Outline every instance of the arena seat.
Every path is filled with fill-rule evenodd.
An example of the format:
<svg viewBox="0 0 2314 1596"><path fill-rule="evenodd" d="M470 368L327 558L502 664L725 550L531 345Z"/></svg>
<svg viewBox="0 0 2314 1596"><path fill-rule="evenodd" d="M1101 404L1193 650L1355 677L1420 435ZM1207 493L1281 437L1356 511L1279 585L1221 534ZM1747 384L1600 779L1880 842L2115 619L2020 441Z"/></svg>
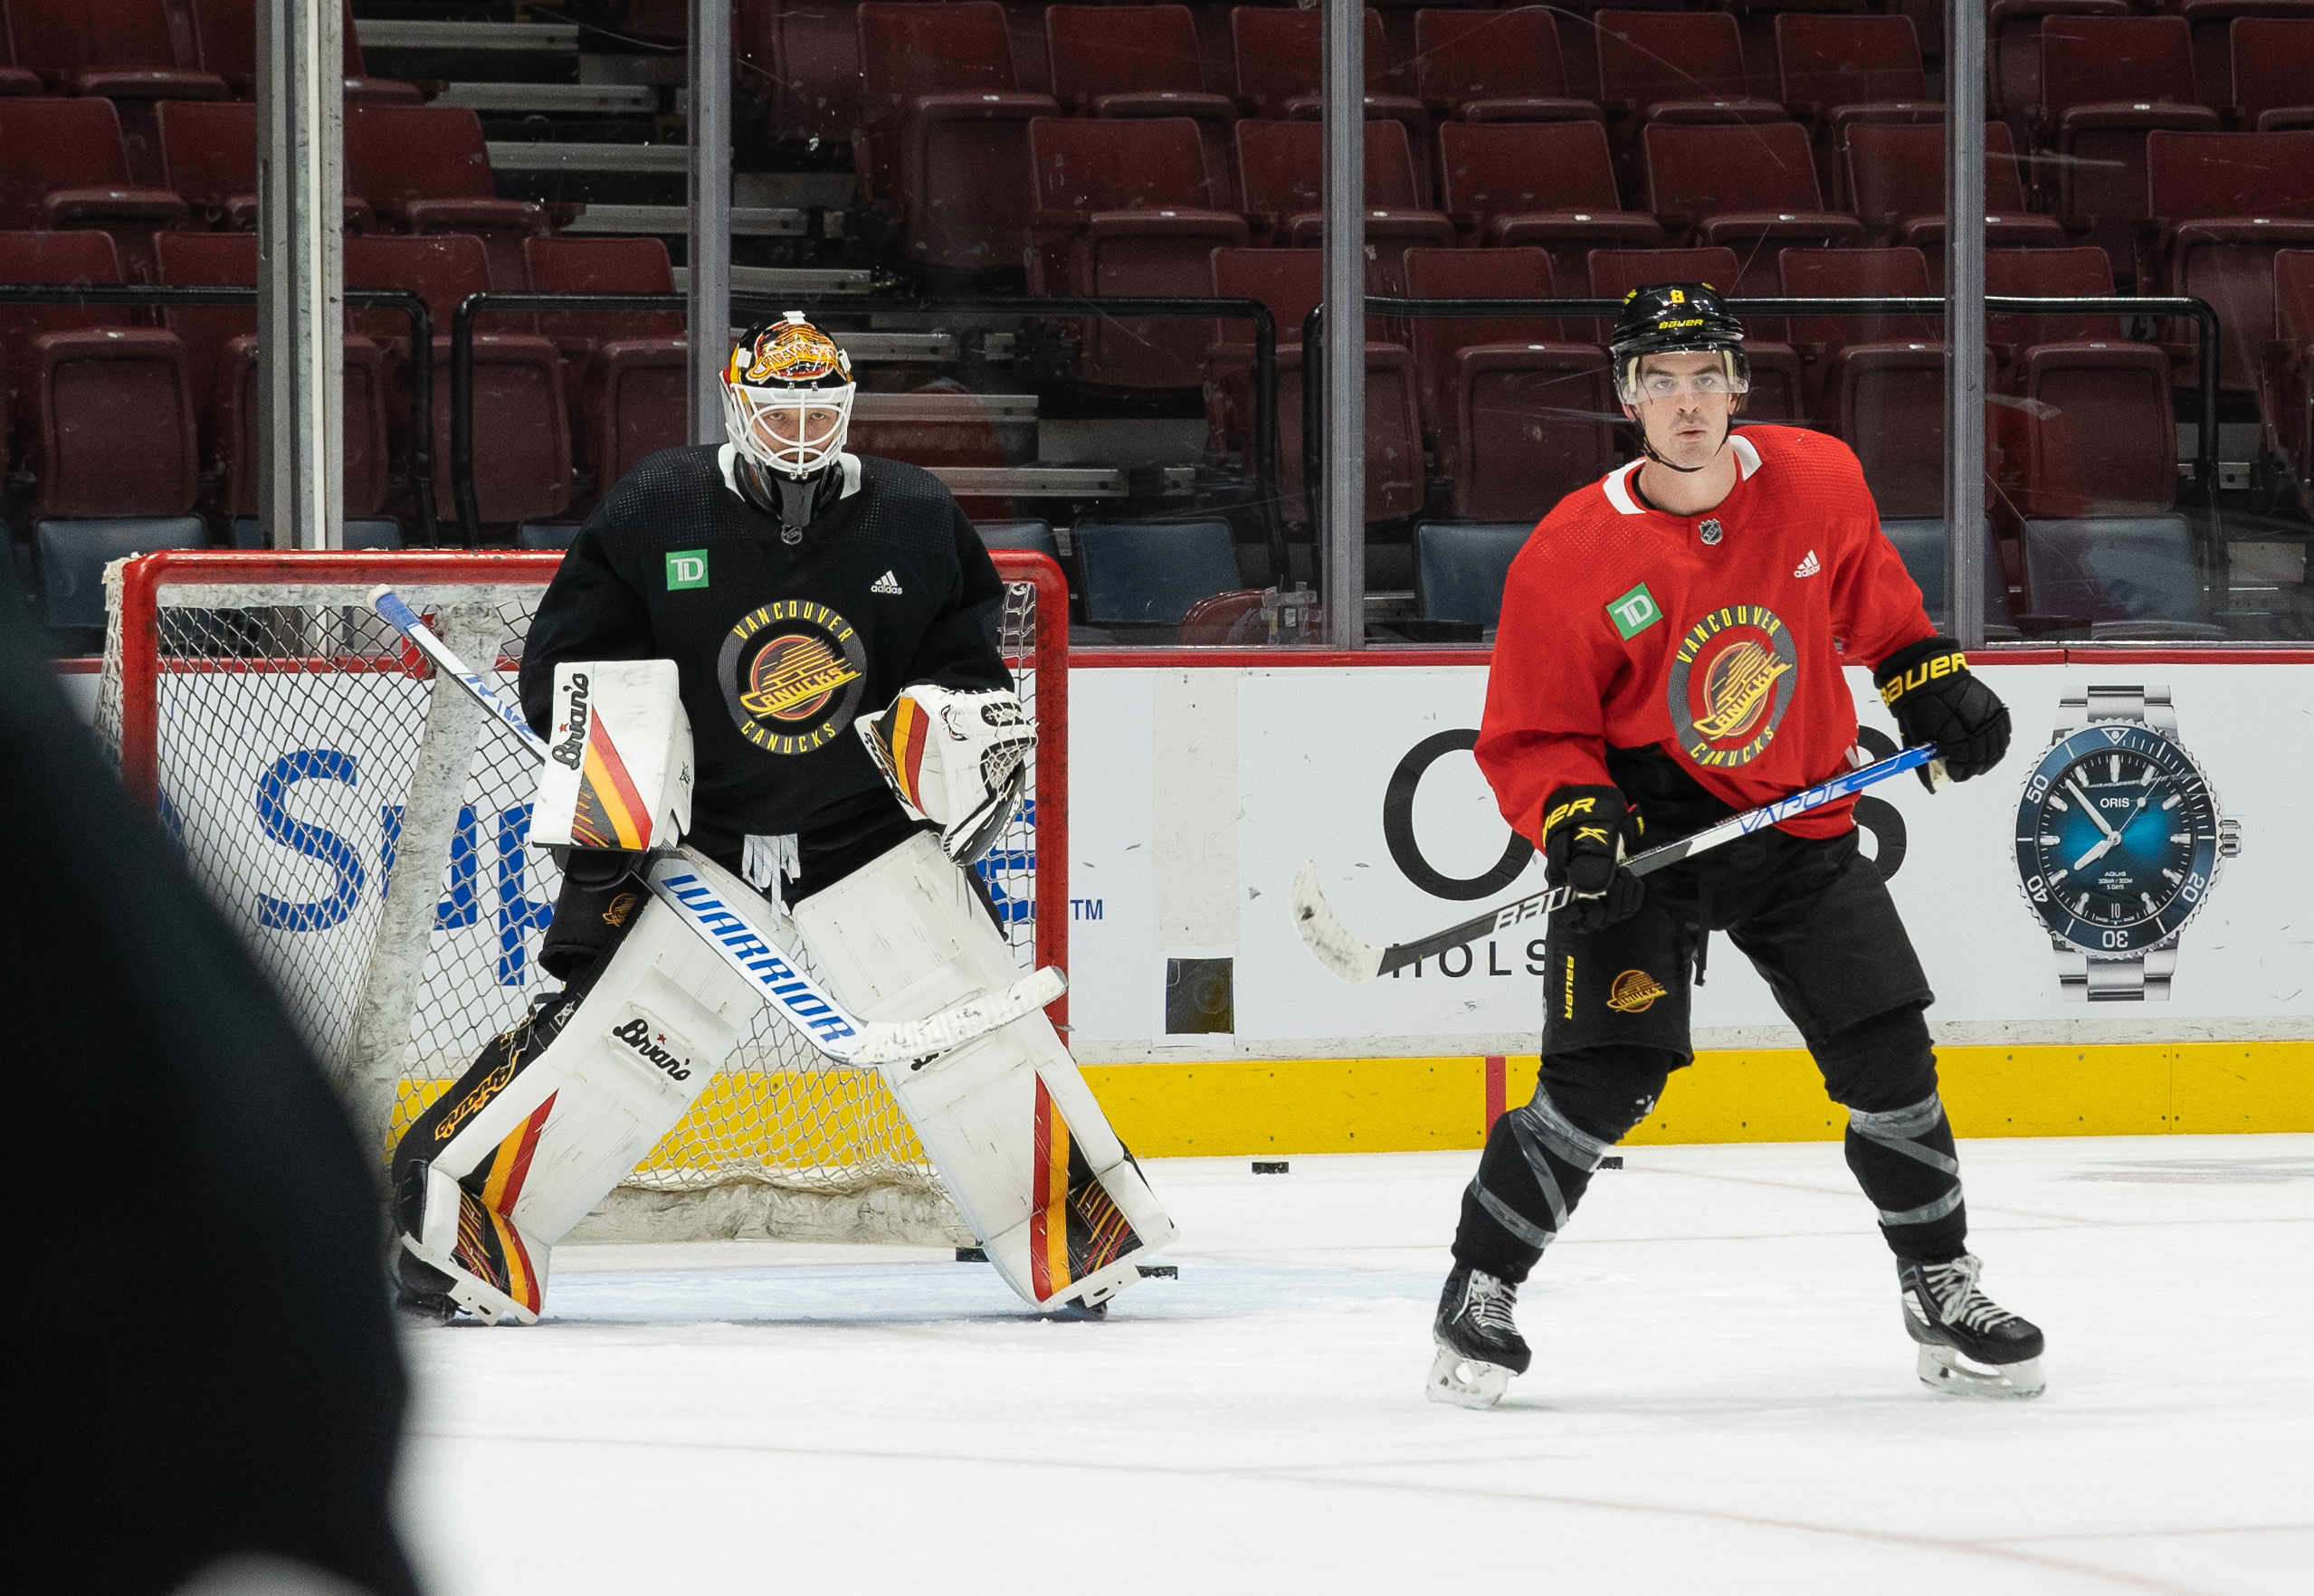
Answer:
<svg viewBox="0 0 2314 1596"><path fill-rule="evenodd" d="M2242 17L2231 22L2231 74L2227 99L2239 129L2265 132L2314 128L2314 17L2285 19Z"/></svg>
<svg viewBox="0 0 2314 1596"><path fill-rule="evenodd" d="M517 527L516 546L526 550L543 551L567 551L581 527L577 523L544 523L524 522Z"/></svg>
<svg viewBox="0 0 2314 1596"><path fill-rule="evenodd" d="M192 510L197 489L198 447L184 345L172 331L134 326L126 309L59 305L0 307L0 350L18 442L9 454L34 473L28 509L36 518L60 520L182 515ZM115 242L101 232L0 232L0 283L120 283Z"/></svg>
<svg viewBox="0 0 2314 1596"><path fill-rule="evenodd" d="M1320 114L1322 81L1321 14L1318 10L1239 5L1229 13L1234 52L1236 94L1246 115L1271 119L1317 119ZM1428 206L1435 191L1426 157L1430 144L1430 119L1419 98L1393 90L1380 14L1369 6L1365 13L1364 57L1366 82L1365 116L1405 123L1410 150L1424 153L1416 169L1418 204Z"/></svg>
<svg viewBox="0 0 2314 1596"><path fill-rule="evenodd" d="M1735 252L1721 245L1700 249L1644 251L1591 251L1588 260L1589 292L1595 298L1621 299L1639 287L1665 282L1699 281L1716 287L1733 284L1740 273ZM1745 347L1751 387L1742 415L1750 421L1804 425L1807 413L1800 357L1788 343L1765 335L1783 329L1757 318L1747 328ZM1612 334L1612 320L1595 323L1595 338L1603 347Z"/></svg>
<svg viewBox="0 0 2314 1596"><path fill-rule="evenodd" d="M1772 252L1781 247L1857 245L1863 241L1863 229L1854 217L1824 211L1805 130L1793 122L1739 127L1651 124L1641 134L1650 207L1671 231L1699 245L1726 244L1736 249L1745 266L1734 291L1740 297L1772 296L1778 277Z"/></svg>
<svg viewBox="0 0 2314 1596"><path fill-rule="evenodd" d="M486 523L520 522L558 515L568 506L572 493L570 433L562 395L559 353L549 340L529 331L530 319L493 314L479 318L473 344L474 489L481 519ZM464 298L491 287L483 241L465 234L437 234L421 237L356 236L345 240L345 280L348 288L403 288L424 297L433 318L432 413L436 514L446 521L459 518L451 470L449 371L452 318ZM348 312L348 329L371 337L391 351L407 350L407 319L390 310ZM388 411L389 424L405 427L406 403L397 402ZM406 366L396 377L397 387L407 381Z"/></svg>
<svg viewBox="0 0 2314 1596"><path fill-rule="evenodd" d="M2314 0L2164 0L2155 8L2187 21L2192 33L2196 100L2207 106L2229 106L2234 44L2233 24L2243 19L2285 20L2314 20ZM2248 130L2271 130L2241 125Z"/></svg>
<svg viewBox="0 0 2314 1596"><path fill-rule="evenodd" d="M1246 119L1233 130L1237 176L1244 211L1268 242L1292 247L1319 247L1322 242L1323 128L1319 123ZM1425 246L1452 247L1456 242L1456 228L1445 214L1424 207L1403 123L1369 119L1363 134L1368 291L1393 294L1406 292L1403 256L1410 248Z"/></svg>
<svg viewBox="0 0 2314 1596"><path fill-rule="evenodd" d="M1881 527L1897 550L1908 572L1922 594L1924 606L1932 625L1944 632L1950 629L1950 607L1947 592L1949 558L1947 521L1940 518L1883 518ZM1980 561L1983 576L1983 610L1988 634L2016 635L2013 610L1990 523L1984 527L1984 544Z"/></svg>
<svg viewBox="0 0 2314 1596"><path fill-rule="evenodd" d="M390 518L346 519L339 526L342 550L394 551L406 546L399 522ZM229 527L232 546L240 549L256 549L267 546L262 521L254 516L234 518Z"/></svg>
<svg viewBox="0 0 2314 1596"><path fill-rule="evenodd" d="M1491 629L1498 625L1509 568L1535 530L1533 518L1494 524L1422 523L1414 530L1414 566L1418 616L1426 621L1463 622Z"/></svg>
<svg viewBox="0 0 2314 1596"><path fill-rule="evenodd" d="M256 308L252 307L170 307L162 310L162 325L179 337L207 457L223 475L217 508L230 517L254 517L261 506L259 405L260 379ZM384 352L372 338L349 333L343 344L343 514L351 519L376 516L388 492L388 379ZM161 233L156 241L159 281L171 285L257 287L257 240L252 233Z"/></svg>
<svg viewBox="0 0 2314 1596"><path fill-rule="evenodd" d="M1783 122L1788 116L1780 103L1750 96L1736 18L1722 13L1651 12L1610 9L1594 14L1602 103L1614 147L1628 170L1634 157L1642 128L1656 124Z"/></svg>
<svg viewBox="0 0 2314 1596"><path fill-rule="evenodd" d="M1187 5L1147 5L1123 7L1091 5L1059 5L1047 7L1044 14L1054 98L1071 113L1109 119L1187 117L1196 123L1214 204L1226 207L1238 204L1230 174L1229 131L1239 113L1229 96L1205 91L1195 22Z"/></svg>
<svg viewBox="0 0 2314 1596"><path fill-rule="evenodd" d="M1851 201L1872 243L1913 245L1930 255L1931 282L1940 284L1944 240L1944 128L1940 122L1928 125L1853 124L1844 130L1843 161ZM2064 227L2052 217L2030 214L2007 125L1996 121L1986 125L1985 184L1985 236L1987 246L2062 248L2070 242Z"/></svg>
<svg viewBox="0 0 2314 1596"><path fill-rule="evenodd" d="M2300 482L2314 482L2314 250L2285 250L2274 255L2274 335L2264 351L2259 390L2262 420Z"/></svg>
<svg viewBox="0 0 2314 1596"><path fill-rule="evenodd" d="M2090 245L2067 249L1987 249L1985 253L1985 285L1987 295L2024 297L2103 297L2115 291L2105 252ZM2061 314L1990 316L1988 337L2005 374L2012 375L2016 361L2026 347L2079 341L2111 341L2124 337L2122 319L2113 316Z"/></svg>
<svg viewBox="0 0 2314 1596"><path fill-rule="evenodd" d="M1603 115L1596 102L1570 93L1557 28L1549 10L1537 5L1507 10L1422 8L1414 14L1417 94L1433 118L1483 121L1597 120Z"/></svg>
<svg viewBox="0 0 2314 1596"><path fill-rule="evenodd" d="M1438 128L1443 208L1467 242L1497 245L1535 244L1550 252L1556 279L1583 281L1588 252L1602 247L1655 248L1666 243L1664 228L1653 215L1623 210L1605 128L1588 121L1549 124L1480 124L1448 121Z"/></svg>
<svg viewBox="0 0 2314 1596"><path fill-rule="evenodd" d="M205 525L197 516L122 517L98 520L38 520L33 527L43 618L50 632L49 646L59 655L95 655L102 651L107 614L102 574L108 563L161 549L200 548L206 544Z"/></svg>
<svg viewBox="0 0 2314 1596"><path fill-rule="evenodd" d="M1182 523L1077 523L1071 540L1081 576L1084 620L1093 627L1177 627L1195 603L1213 594L1240 590L1243 586L1230 528L1224 520Z"/></svg>
<svg viewBox="0 0 2314 1596"><path fill-rule="evenodd" d="M256 106L247 101L162 101L155 109L164 185L185 200L191 218L200 224L252 231L257 223ZM343 195L344 224L348 231L367 231L374 223L374 214L367 203L352 194Z"/></svg>
<svg viewBox="0 0 2314 1596"><path fill-rule="evenodd" d="M2152 130L2218 131L2222 122L2215 109L2195 102L2191 38L2182 17L2067 17L2047 19L2041 31L2043 100L2035 134L2036 147L2057 154L2057 210L2112 256L2117 274L2129 264L2137 223L2159 213L2148 209L2145 155L2147 135Z"/></svg>
<svg viewBox="0 0 2314 1596"><path fill-rule="evenodd" d="M1927 263L1919 249L1900 247L1839 250L1793 248L1778 252L1779 290L1786 297L1831 298L1930 295ZM1802 362L1811 414L1825 415L1824 392L1845 352L1859 347L1934 346L1941 359L1941 320L1940 317L1860 311L1852 315L1790 317L1785 331Z"/></svg>
<svg viewBox="0 0 2314 1596"><path fill-rule="evenodd" d="M1856 452L1883 516L1934 516L1943 514L1944 351L1938 318L1862 313L1854 316L1792 318L1794 343L1806 360L1812 413ZM1878 250L1785 250L1779 253L1779 269L1785 293L1848 297L1870 294L1927 294L1927 268L1918 251L1901 247Z"/></svg>
<svg viewBox="0 0 2314 1596"><path fill-rule="evenodd" d="M2016 147L2026 147L2033 134L2033 118L2042 104L2040 32L2046 17L2125 16L2131 13L2130 0L1992 0L1986 21L1989 114L2007 124Z"/></svg>
<svg viewBox="0 0 2314 1596"><path fill-rule="evenodd" d="M850 0L815 0L812 5L797 5L792 0L738 0L735 25L741 85L753 98L770 106L774 137L833 145L849 141L861 120L861 65L857 5Z"/></svg>
<svg viewBox="0 0 2314 1596"><path fill-rule="evenodd" d="M365 105L348 108L345 119L345 189L367 202L379 217L414 233L458 233L481 239L488 252L490 286L511 290L523 285L520 241L550 230L546 207L533 202L499 197L480 120L474 111L462 107Z"/></svg>
<svg viewBox="0 0 2314 1596"><path fill-rule="evenodd" d="M1615 408L1605 355L1594 344L1567 342L1557 318L1490 317L1412 321L1413 353L1429 427L1437 442L1442 473L1453 479L1452 515L1472 521L1522 520L1530 526L1566 492L1603 475L1615 463ZM1494 250L1431 249L1408 251L1406 265L1413 297L1430 299L1549 299L1555 296L1549 259L1539 248L1514 247Z"/></svg>
<svg viewBox="0 0 2314 1596"><path fill-rule="evenodd" d="M553 341L565 362L565 394L576 401L583 462L597 493L605 492L652 451L687 443L686 347L682 316L675 311L543 313L538 322L539 335ZM674 280L665 244L657 238L530 238L522 242L529 287L548 292L673 293Z"/></svg>
<svg viewBox="0 0 2314 1596"><path fill-rule="evenodd" d="M1057 537L1050 522L1039 519L998 522L976 521L975 527L985 546L992 550L1014 550L1042 554L1061 565L1062 557Z"/></svg>
<svg viewBox="0 0 2314 1596"><path fill-rule="evenodd" d="M955 272L1017 271L1029 241L1026 124L1033 117L1059 115L1060 107L1050 95L1020 92L1004 9L993 0L956 0L952 5L869 2L858 9L862 87L862 138L854 143L855 162L864 141L871 196L884 202L905 232L907 258L917 266Z"/></svg>
<svg viewBox="0 0 2314 1596"><path fill-rule="evenodd" d="M2076 629L2086 622L2091 639L2190 640L2223 637L2223 628L2207 622L2202 577L2187 521L2176 516L2075 519L2026 519L2022 532L2025 577L2033 618Z"/></svg>
<svg viewBox="0 0 2314 1596"><path fill-rule="evenodd" d="M1146 119L1035 118L1027 124L1028 166L1035 191L1029 288L1035 294L1202 297L1206 291L1212 250L1248 243L1248 223L1214 195L1195 121L1183 117ZM1092 318L1079 321L1079 380L1116 389L1195 389L1200 384L1207 329L1191 318Z"/></svg>
<svg viewBox="0 0 2314 1596"><path fill-rule="evenodd" d="M230 92L223 78L179 60L167 0L16 0L8 8L7 24L16 66L35 72L54 94L110 99L118 105L139 109L153 100L208 100L226 98ZM140 141L150 122L135 118L140 147L131 149L130 160L140 182L157 178L157 156Z"/></svg>
<svg viewBox="0 0 2314 1596"><path fill-rule="evenodd" d="M2163 220L2140 234L2138 275L2143 291L2196 296L2210 303L2220 319L2222 386L2229 392L2252 392L2273 325L2273 255L2281 248L2314 246L2314 132L2203 134L2158 131L2147 136L2147 154L2152 215Z"/></svg>
<svg viewBox="0 0 2314 1596"><path fill-rule="evenodd" d="M256 0L190 0L191 27L199 62L203 69L222 77L234 96L253 100L256 56ZM370 77L363 56L350 0L342 0L342 73L347 103L423 103L425 97L415 83Z"/></svg>
<svg viewBox="0 0 2314 1596"><path fill-rule="evenodd" d="M102 99L0 98L0 228L20 230L97 231L110 236L128 281L151 280L151 236L157 229L182 226L189 214L183 200L170 191L133 184L123 151L119 119L111 102Z"/></svg>
<svg viewBox="0 0 2314 1596"><path fill-rule="evenodd" d="M1219 249L1211 257L1211 290L1215 297L1259 299L1270 308L1278 326L1277 386L1281 515L1290 523L1307 524L1310 518L1304 488L1301 335L1309 313L1322 297L1322 252L1311 250ZM1366 518L1369 522L1406 518L1421 509L1425 486L1415 371L1407 347L1382 340L1380 318L1368 317L1366 350ZM1254 454L1251 325L1241 320L1217 323L1214 347L1209 352L1208 422L1215 449L1236 451L1250 469Z"/></svg>
<svg viewBox="0 0 2314 1596"><path fill-rule="evenodd" d="M1778 96L1792 115L1811 126L1821 184L1836 207L1851 204L1843 150L1846 129L1862 123L1942 125L1943 106L1928 97L1919 39L1910 18L1905 16L1778 13L1773 18L1778 63Z"/></svg>

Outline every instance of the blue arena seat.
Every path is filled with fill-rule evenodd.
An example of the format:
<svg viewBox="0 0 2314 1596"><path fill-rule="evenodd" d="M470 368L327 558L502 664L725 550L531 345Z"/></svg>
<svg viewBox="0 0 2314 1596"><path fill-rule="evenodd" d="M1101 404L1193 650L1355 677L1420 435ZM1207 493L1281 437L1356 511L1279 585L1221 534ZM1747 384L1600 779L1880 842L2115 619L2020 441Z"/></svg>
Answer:
<svg viewBox="0 0 2314 1596"><path fill-rule="evenodd" d="M1042 519L1005 522L976 522L975 526L985 546L991 550L1018 550L1042 554L1059 563L1062 557L1056 535L1049 523Z"/></svg>
<svg viewBox="0 0 2314 1596"><path fill-rule="evenodd" d="M1085 621L1091 625L1177 625L1197 600L1243 587L1228 524L1217 520L1188 523L1079 523L1071 539L1081 575Z"/></svg>
<svg viewBox="0 0 2314 1596"><path fill-rule="evenodd" d="M207 543L202 518L190 515L85 520L40 520L34 531L43 620L52 631L52 645L62 654L94 653L101 650L105 614L102 573L108 563L138 554L169 548L200 548Z"/></svg>
<svg viewBox="0 0 2314 1596"><path fill-rule="evenodd" d="M1498 625L1508 570L1535 528L1530 522L1481 524L1422 523L1415 527L1415 577L1420 619L1474 622L1490 629Z"/></svg>
<svg viewBox="0 0 2314 1596"><path fill-rule="evenodd" d="M1900 553L1907 570L1922 592L1925 608L1932 623L1941 631L1949 630L1950 615L1947 592L1948 556L1947 524L1943 518L1895 518L1882 520L1882 530ZM1982 556L1984 577L1984 613L1988 631L2005 636L2016 636L2012 608L1989 527Z"/></svg>
<svg viewBox="0 0 2314 1596"><path fill-rule="evenodd" d="M580 527L576 523L522 523L517 530L517 545L519 548L533 550L567 550Z"/></svg>
<svg viewBox="0 0 2314 1596"><path fill-rule="evenodd" d="M352 519L344 523L342 547L347 550L400 550L405 546L400 523L391 518ZM237 549L256 549L265 547L261 521L255 517L234 518L231 525L232 544Z"/></svg>
<svg viewBox="0 0 2314 1596"><path fill-rule="evenodd" d="M2202 579L2186 519L2175 516L2026 521L2024 525L2024 550L2027 588L2035 615L2064 618L2075 627L2087 623L2091 638L2218 638L2224 628L2206 622Z"/></svg>

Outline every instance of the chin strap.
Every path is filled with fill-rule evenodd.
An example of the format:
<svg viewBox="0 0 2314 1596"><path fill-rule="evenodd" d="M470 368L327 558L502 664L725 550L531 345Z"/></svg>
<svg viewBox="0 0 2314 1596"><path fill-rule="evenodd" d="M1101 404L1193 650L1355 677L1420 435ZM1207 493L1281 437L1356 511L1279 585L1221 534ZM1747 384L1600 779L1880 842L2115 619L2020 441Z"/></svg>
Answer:
<svg viewBox="0 0 2314 1596"><path fill-rule="evenodd" d="M782 541L791 546L799 543L807 526L842 494L843 474L839 461L833 460L820 470L800 479L763 469L758 463L743 454L738 455L735 475L745 495L757 508L780 518Z"/></svg>

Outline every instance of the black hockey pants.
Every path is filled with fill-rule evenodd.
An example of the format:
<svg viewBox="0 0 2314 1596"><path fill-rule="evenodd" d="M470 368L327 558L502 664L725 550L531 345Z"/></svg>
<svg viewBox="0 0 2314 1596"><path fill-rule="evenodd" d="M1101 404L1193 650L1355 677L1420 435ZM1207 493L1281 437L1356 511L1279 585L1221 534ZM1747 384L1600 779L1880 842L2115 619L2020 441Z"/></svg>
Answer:
<svg viewBox="0 0 2314 1596"><path fill-rule="evenodd" d="M1604 1154L1650 1112L1671 1071L1690 1063L1690 988L1710 930L1723 931L1762 974L1822 1070L1829 1097L1850 1109L1846 1162L1878 1211L1884 1239L1899 1257L1946 1260L1965 1250L1966 1221L1952 1133L1938 1097L1935 1060L1922 1011L1934 998L1887 890L1853 834L1812 841L1769 830L1648 878L1648 901L1635 915L1596 932L1574 933L1555 918L1547 937L1543 1064L1533 1100L1496 1121L1464 1201L1453 1250L1457 1261L1518 1283L1565 1224Z"/></svg>

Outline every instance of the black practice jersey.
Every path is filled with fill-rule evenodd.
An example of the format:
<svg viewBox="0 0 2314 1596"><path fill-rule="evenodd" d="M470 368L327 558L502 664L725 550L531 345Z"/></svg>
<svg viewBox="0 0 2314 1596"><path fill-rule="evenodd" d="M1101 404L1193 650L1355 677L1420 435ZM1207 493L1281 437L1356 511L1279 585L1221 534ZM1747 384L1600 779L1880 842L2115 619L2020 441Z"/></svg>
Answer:
<svg viewBox="0 0 2314 1596"><path fill-rule="evenodd" d="M519 679L523 709L535 730L548 731L554 669L559 661L664 658L677 664L697 762L690 841L711 854L734 850L745 835L813 831L890 802L888 787L851 725L857 717L884 709L905 686L925 681L960 690L1012 687L994 638L1004 589L978 534L944 486L925 470L896 461L859 457L860 487L824 509L794 545L782 541L780 523L728 486L716 446L662 450L633 470L594 509L542 599L528 636Z"/></svg>

